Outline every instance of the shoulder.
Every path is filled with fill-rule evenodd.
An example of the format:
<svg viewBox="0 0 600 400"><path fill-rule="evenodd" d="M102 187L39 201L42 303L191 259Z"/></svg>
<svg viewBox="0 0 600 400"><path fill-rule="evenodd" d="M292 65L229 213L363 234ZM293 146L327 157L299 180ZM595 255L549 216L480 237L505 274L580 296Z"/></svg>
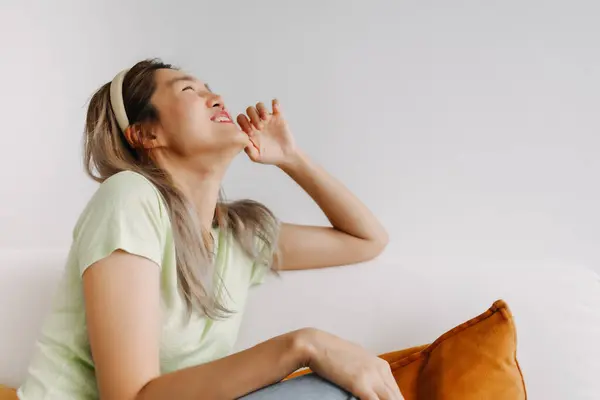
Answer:
<svg viewBox="0 0 600 400"><path fill-rule="evenodd" d="M100 184L95 196L128 197L134 198L153 197L158 197L160 200L160 193L154 184L144 176L136 172L130 171L123 171L113 175Z"/></svg>
<svg viewBox="0 0 600 400"><path fill-rule="evenodd" d="M103 182L91 199L90 204L110 207L117 206L126 207L130 206L133 207L142 205L148 207L162 215L164 214L165 210L164 202L162 196L154 184L141 174L131 171L122 171L110 177Z"/></svg>
<svg viewBox="0 0 600 400"><path fill-rule="evenodd" d="M122 171L105 180L97 189L80 216L73 231L73 244L77 257L78 268L81 273L96 262L118 249L147 258L161 266L164 248L170 235L170 227L168 215L159 191L149 180L140 174L129 171Z"/></svg>
<svg viewBox="0 0 600 400"><path fill-rule="evenodd" d="M156 186L141 174L131 171L122 171L108 178L102 182L87 204L80 217L75 229L77 231L90 220L120 219L133 220L149 217L155 221L167 220L168 218L164 201Z"/></svg>

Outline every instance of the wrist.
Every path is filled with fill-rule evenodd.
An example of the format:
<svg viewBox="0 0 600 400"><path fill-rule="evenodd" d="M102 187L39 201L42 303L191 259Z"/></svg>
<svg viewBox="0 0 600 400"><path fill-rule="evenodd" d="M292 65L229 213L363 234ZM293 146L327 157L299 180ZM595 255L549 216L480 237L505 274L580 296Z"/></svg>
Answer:
<svg viewBox="0 0 600 400"><path fill-rule="evenodd" d="M304 328L291 333L292 348L298 362L298 367L301 368L308 367L317 356L317 342L318 330L311 328Z"/></svg>
<svg viewBox="0 0 600 400"><path fill-rule="evenodd" d="M304 167L308 161L308 157L303 152L299 150L295 150L294 152L286 157L284 161L283 161L277 165L281 170L288 174L292 174L296 171Z"/></svg>

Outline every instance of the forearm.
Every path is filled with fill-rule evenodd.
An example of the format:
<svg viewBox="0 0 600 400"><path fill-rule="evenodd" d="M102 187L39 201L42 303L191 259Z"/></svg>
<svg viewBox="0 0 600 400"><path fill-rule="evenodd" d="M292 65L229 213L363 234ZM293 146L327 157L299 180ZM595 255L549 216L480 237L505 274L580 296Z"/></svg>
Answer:
<svg viewBox="0 0 600 400"><path fill-rule="evenodd" d="M292 178L297 184L303 188L322 210L334 228L348 234L361 239L382 243L387 243L388 238L386 230L370 210L340 182L311 160L301 151L289 161L279 167Z"/></svg>
<svg viewBox="0 0 600 400"><path fill-rule="evenodd" d="M200 398L209 400L218 399L228 400L240 397L246 394L281 380L297 369L306 365L309 361L309 347L301 330L276 337L246 350L209 363L194 367L188 368L158 377L147 384L140 392L135 400L160 400L167 399L196 400Z"/></svg>

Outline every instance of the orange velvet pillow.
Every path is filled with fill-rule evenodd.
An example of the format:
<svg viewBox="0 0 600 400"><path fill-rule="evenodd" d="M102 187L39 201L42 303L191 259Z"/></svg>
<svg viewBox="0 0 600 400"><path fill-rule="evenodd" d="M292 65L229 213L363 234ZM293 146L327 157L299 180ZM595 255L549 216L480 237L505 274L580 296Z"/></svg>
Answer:
<svg viewBox="0 0 600 400"><path fill-rule="evenodd" d="M394 376L406 400L525 400L527 396L523 377L516 356L516 331L511 314L505 301L497 300L488 311L460 325L444 334L431 344L383 354L379 356L389 362ZM310 372L308 369L291 374L290 378Z"/></svg>
<svg viewBox="0 0 600 400"><path fill-rule="evenodd" d="M510 310L504 301L498 299L488 311L460 325L444 334L424 349L399 360L390 363L395 378L406 400L424 399L455 400L523 400L527 398L525 384L516 356L516 331Z"/></svg>
<svg viewBox="0 0 600 400"><path fill-rule="evenodd" d="M0 385L0 400L18 400L15 390L2 385Z"/></svg>

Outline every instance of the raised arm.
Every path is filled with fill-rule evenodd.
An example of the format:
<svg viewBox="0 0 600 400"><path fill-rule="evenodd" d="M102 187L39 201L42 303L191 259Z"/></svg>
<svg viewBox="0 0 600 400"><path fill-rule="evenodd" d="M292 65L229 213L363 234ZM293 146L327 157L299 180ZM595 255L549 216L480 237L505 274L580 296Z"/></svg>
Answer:
<svg viewBox="0 0 600 400"><path fill-rule="evenodd" d="M287 162L282 164L280 168L305 190L318 205L330 221L332 227L323 227L288 224L282 224L280 237L281 269L306 269L351 264L372 259L381 253L387 244L388 236L384 227L367 207L340 182L311 160L303 153L298 150Z"/></svg>
<svg viewBox="0 0 600 400"><path fill-rule="evenodd" d="M262 103L247 108L246 113L238 116L237 120L241 128L249 137L252 144L245 149L251 161L278 166L301 186L321 208L333 227L320 227L290 224L282 224L279 252L281 256L280 269L307 269L350 264L368 260L380 254L387 244L388 238L386 230L369 209L342 184L308 158L296 145L290 129L284 117L277 100L273 100L271 113Z"/></svg>

